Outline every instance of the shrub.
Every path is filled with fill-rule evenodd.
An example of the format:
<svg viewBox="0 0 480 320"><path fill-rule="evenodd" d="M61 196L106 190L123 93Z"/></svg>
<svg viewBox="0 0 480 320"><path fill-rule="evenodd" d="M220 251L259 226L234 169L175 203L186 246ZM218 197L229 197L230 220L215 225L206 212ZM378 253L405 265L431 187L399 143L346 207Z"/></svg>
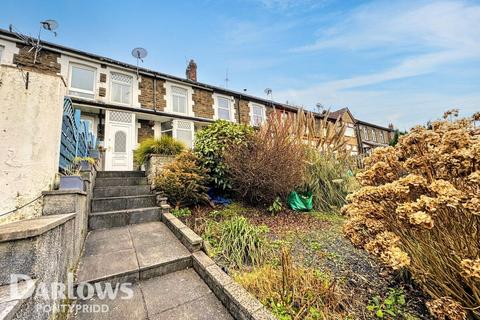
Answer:
<svg viewBox="0 0 480 320"><path fill-rule="evenodd" d="M308 159L306 167L305 179L301 188L303 192L311 192L313 196L313 205L316 210L329 211L341 208L346 202L346 196L358 188L358 184L354 176L356 169L355 162L349 157L345 155L341 155L330 152L319 152L314 149L308 151Z"/></svg>
<svg viewBox="0 0 480 320"><path fill-rule="evenodd" d="M304 268L293 265L289 250L282 249L281 263L280 267L275 267L268 265L255 269L251 272L242 273L235 276L235 280L239 283L255 296L264 304L269 307L276 316L280 319L346 319L345 314L342 314L343 301L342 300L342 291L328 275L312 268Z"/></svg>
<svg viewBox="0 0 480 320"><path fill-rule="evenodd" d="M154 154L167 155L174 156L179 154L185 149L185 145L181 142L171 137L166 135L162 135L159 139L152 138L146 139L141 142L134 152L134 158L137 163L141 165L145 162L150 155Z"/></svg>
<svg viewBox="0 0 480 320"><path fill-rule="evenodd" d="M250 224L245 217L239 216L234 216L232 218L219 223L211 221L207 227L205 236L210 245L214 248L215 252L220 253L225 260L231 265L240 269L244 264L253 265L259 265L264 260L266 249L265 233L269 230L265 227L260 227Z"/></svg>
<svg viewBox="0 0 480 320"><path fill-rule="evenodd" d="M262 204L267 206L273 203L277 197L285 199L289 192L302 183L305 164L304 160L305 152L305 144L292 133L294 123L291 117L284 119L278 114L271 114L266 123L256 132L248 137L245 144L236 144L231 146L225 156L225 162L229 170L229 176L232 182L232 188L239 197L252 204Z"/></svg>
<svg viewBox="0 0 480 320"><path fill-rule="evenodd" d="M378 256L394 269L405 268L434 300L429 305L430 311L438 317L445 317L449 319L463 319L466 311L472 317L480 319L480 222L480 132L472 126L470 119L463 119L452 122L446 121L433 122L431 129L417 127L401 138L395 147L379 148L365 161L366 169L358 177L363 187L359 191L348 197L349 203L342 209L350 216L343 230L353 243Z"/></svg>
<svg viewBox="0 0 480 320"><path fill-rule="evenodd" d="M192 213L190 209L188 208L183 208L179 209L175 209L170 212L176 217L179 218L183 217L187 217L191 215Z"/></svg>
<svg viewBox="0 0 480 320"><path fill-rule="evenodd" d="M226 175L227 171L223 158L226 149L231 145L241 144L252 132L252 128L223 120L219 120L196 133L194 152L199 157L201 166L207 169L215 187L220 190L229 190L231 185Z"/></svg>
<svg viewBox="0 0 480 320"><path fill-rule="evenodd" d="M181 206L186 206L193 205L204 202L208 202L209 199L207 194L208 188L208 177L205 170L198 165L198 159L191 151L180 153L172 163L166 164L155 179L155 183L156 189L160 191L167 197L169 202L177 209Z"/></svg>

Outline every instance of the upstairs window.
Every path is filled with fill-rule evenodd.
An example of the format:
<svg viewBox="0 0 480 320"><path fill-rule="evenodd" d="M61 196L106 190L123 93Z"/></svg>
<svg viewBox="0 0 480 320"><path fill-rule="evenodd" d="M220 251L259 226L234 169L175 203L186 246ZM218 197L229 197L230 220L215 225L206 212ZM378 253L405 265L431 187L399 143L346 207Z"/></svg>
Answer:
<svg viewBox="0 0 480 320"><path fill-rule="evenodd" d="M95 69L89 67L77 65L71 65L70 87L69 94L85 98L93 99L95 96Z"/></svg>
<svg viewBox="0 0 480 320"><path fill-rule="evenodd" d="M252 107L251 112L252 110L251 119L251 124L254 126L260 126L265 120L264 107L260 105L253 104Z"/></svg>
<svg viewBox="0 0 480 320"><path fill-rule="evenodd" d="M229 121L232 119L231 114L231 103L230 99L223 97L219 97L217 98L218 104L218 119L229 120Z"/></svg>
<svg viewBox="0 0 480 320"><path fill-rule="evenodd" d="M180 87L172 86L172 108L173 112L178 113L187 114L187 89L182 88Z"/></svg>
<svg viewBox="0 0 480 320"><path fill-rule="evenodd" d="M382 131L379 132L380 138L380 142L382 143L386 143L385 140L384 132Z"/></svg>
<svg viewBox="0 0 480 320"><path fill-rule="evenodd" d="M132 82L132 78L133 77L118 73L111 73L111 101L124 104L131 104Z"/></svg>
<svg viewBox="0 0 480 320"><path fill-rule="evenodd" d="M355 137L355 133L354 126L353 124L347 124L346 127L345 132L345 136L351 137Z"/></svg>

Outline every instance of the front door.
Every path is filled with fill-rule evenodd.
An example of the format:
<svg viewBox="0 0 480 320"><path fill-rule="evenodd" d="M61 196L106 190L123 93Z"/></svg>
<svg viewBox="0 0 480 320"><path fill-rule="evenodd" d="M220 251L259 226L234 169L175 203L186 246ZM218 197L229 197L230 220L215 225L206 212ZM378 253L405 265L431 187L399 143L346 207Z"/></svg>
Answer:
<svg viewBox="0 0 480 320"><path fill-rule="evenodd" d="M106 164L105 166L106 170L119 171L127 171L133 169L133 154L134 124L135 118L133 113L114 111L106 111L106 118L105 132L106 142Z"/></svg>

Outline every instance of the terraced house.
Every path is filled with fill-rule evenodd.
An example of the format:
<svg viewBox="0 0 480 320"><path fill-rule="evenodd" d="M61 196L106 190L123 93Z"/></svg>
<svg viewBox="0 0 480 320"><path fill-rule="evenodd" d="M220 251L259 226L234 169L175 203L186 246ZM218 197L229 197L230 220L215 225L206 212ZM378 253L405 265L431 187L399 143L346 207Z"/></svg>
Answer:
<svg viewBox="0 0 480 320"><path fill-rule="evenodd" d="M222 119L258 127L273 111L297 113L297 107L202 83L197 80L197 64L192 60L188 65L185 78L178 77L147 69L108 58L47 42L41 42L41 50L36 50L17 34L6 30L0 30L0 87L2 122L2 148L7 151L2 156L2 171L8 183L7 189L16 190L25 185L31 186L31 192L22 187L25 198L13 191L8 201L3 202L10 206L16 202L22 203L31 197L34 190L41 190L49 187L53 176L58 172L60 139L59 134L62 124L62 109L64 97L70 97L75 110L81 110L81 118L86 125L86 129L105 148L104 170L133 170L133 150L143 138L170 135L182 141L189 146L193 145L194 133L215 120ZM365 141L363 131L357 125L367 125L355 119L347 108L330 113L329 120L334 121L340 118L347 124L345 139L352 154L369 150L364 145L374 146L387 144L392 130L383 127L384 136L374 141Z"/></svg>

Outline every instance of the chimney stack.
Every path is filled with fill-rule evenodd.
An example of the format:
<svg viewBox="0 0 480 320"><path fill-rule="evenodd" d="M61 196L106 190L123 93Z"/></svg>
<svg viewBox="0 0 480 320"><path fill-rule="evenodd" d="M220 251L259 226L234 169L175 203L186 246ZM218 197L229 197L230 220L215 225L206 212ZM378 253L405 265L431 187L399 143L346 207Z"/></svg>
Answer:
<svg viewBox="0 0 480 320"><path fill-rule="evenodd" d="M186 78L189 80L197 82L197 65L193 59L191 59L187 67L186 72Z"/></svg>

